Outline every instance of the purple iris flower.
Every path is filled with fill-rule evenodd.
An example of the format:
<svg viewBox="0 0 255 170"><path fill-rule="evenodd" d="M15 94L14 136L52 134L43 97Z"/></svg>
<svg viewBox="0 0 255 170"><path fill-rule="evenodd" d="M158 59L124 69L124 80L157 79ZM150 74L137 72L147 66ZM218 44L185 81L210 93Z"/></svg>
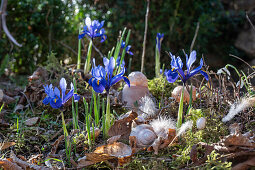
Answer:
<svg viewBox="0 0 255 170"><path fill-rule="evenodd" d="M102 28L104 24L104 21L101 21L101 23L97 20L90 21L92 20L88 17L86 17L85 21L85 25L82 32L79 36L78 35L79 39L83 38L86 35L88 35L92 40L97 37L101 37L101 41L100 41L101 43L105 41L107 37L105 34L105 30Z"/></svg>
<svg viewBox="0 0 255 170"><path fill-rule="evenodd" d="M90 78L89 83L93 88L95 92L100 93L102 93L105 89L108 94L109 91L111 86L112 86L116 83L122 79L127 83L130 88L130 83L129 79L125 76L123 76L125 72L125 68L122 66L120 69L120 73L114 76L113 77L113 72L116 66L114 57L112 57L109 59L105 57L103 60L104 65L105 67L98 65L100 66L95 66L95 60L93 60L94 65L91 72L92 72L92 78Z"/></svg>
<svg viewBox="0 0 255 170"><path fill-rule="evenodd" d="M74 93L74 88L72 82L71 85L71 89L66 95L66 88L67 86L66 81L63 77L60 81L60 87L62 91L62 94L60 94L60 91L56 86L53 90L52 84L44 86L45 92L47 95L45 99L43 100L43 104L47 105L48 104L50 103L51 107L54 108L61 108L73 95L74 97L74 101L77 102L80 98L80 96L78 94Z"/></svg>
<svg viewBox="0 0 255 170"><path fill-rule="evenodd" d="M131 45L127 45L126 49L126 53L130 55L132 55L134 54L130 51ZM121 49L124 49L125 47L125 42L122 41L121 44Z"/></svg>
<svg viewBox="0 0 255 170"><path fill-rule="evenodd" d="M180 77L180 78L184 84L185 84L188 79L193 76L197 74L197 73L201 73L205 78L208 82L208 75L205 71L201 70L203 65L203 60L201 57L200 61L200 65L196 68L193 70L191 70L191 67L194 62L195 62L196 58L196 51L191 51L189 58L187 54L185 54L186 56L186 64L187 70L183 71L183 65L182 61L180 57L175 58L175 56L170 53L171 59L172 57L171 65L172 69L167 71L165 71L166 79L167 77L168 82L173 83Z"/></svg>
<svg viewBox="0 0 255 170"><path fill-rule="evenodd" d="M162 33L157 33L156 40L156 44L159 51L160 51L161 47L161 43L163 39L164 35L163 33L161 34Z"/></svg>

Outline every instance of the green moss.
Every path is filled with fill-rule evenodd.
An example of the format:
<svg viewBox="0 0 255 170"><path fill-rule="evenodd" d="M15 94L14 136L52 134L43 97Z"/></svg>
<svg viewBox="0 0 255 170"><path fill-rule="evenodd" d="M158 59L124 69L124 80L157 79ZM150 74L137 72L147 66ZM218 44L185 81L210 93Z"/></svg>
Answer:
<svg viewBox="0 0 255 170"><path fill-rule="evenodd" d="M160 77L156 78L153 79L148 81L148 87L153 96L158 100L160 100L162 95L162 93L164 93L164 97L171 97L171 92L173 91L174 87L178 86L177 85L176 83L169 83L166 79L166 78L161 75Z"/></svg>

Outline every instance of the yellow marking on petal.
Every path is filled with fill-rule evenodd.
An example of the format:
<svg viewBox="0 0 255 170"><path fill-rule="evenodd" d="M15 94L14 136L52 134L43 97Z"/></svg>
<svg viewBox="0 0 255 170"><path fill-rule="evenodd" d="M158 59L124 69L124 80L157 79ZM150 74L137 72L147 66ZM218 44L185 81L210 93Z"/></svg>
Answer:
<svg viewBox="0 0 255 170"><path fill-rule="evenodd" d="M97 80L97 85L99 85L99 80Z"/></svg>
<svg viewBox="0 0 255 170"><path fill-rule="evenodd" d="M129 80L130 79L126 76L123 77L125 77Z"/></svg>
<svg viewBox="0 0 255 170"><path fill-rule="evenodd" d="M172 71L174 71L174 68L172 68Z"/></svg>
<svg viewBox="0 0 255 170"><path fill-rule="evenodd" d="M57 100L56 98L54 102L56 103L56 99Z"/></svg>

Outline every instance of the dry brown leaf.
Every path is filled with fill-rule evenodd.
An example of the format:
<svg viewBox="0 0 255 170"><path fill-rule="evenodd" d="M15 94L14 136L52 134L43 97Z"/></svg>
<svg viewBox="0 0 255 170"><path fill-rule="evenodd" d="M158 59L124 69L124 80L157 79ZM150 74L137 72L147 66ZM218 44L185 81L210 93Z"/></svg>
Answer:
<svg viewBox="0 0 255 170"><path fill-rule="evenodd" d="M42 80L47 80L48 76L48 74L47 70L41 67L39 67L39 69L38 67L36 71L34 71L34 73L30 76L28 77L29 81L35 80L39 80L37 79L42 78Z"/></svg>
<svg viewBox="0 0 255 170"><path fill-rule="evenodd" d="M95 139L99 136L101 132L99 128L94 128L95 137ZM92 140L94 138L93 135L93 128L91 126L90 130L91 138ZM85 138L87 139L88 137L88 133Z"/></svg>
<svg viewBox="0 0 255 170"><path fill-rule="evenodd" d="M18 111L19 111L23 110L24 106L25 105L19 104L17 105L16 106L14 110L14 113Z"/></svg>
<svg viewBox="0 0 255 170"><path fill-rule="evenodd" d="M12 152L14 151L11 151L10 156L10 158L14 161L11 161L15 163L24 169L28 169L41 170L49 170L49 168L43 166L39 166L37 165L31 164L16 157L16 155Z"/></svg>
<svg viewBox="0 0 255 170"><path fill-rule="evenodd" d="M114 136L108 139L107 142L109 144L113 144L113 143L118 141L120 139L121 135L116 135L118 136Z"/></svg>
<svg viewBox="0 0 255 170"><path fill-rule="evenodd" d="M238 164L233 167L232 170L244 170L248 169L252 167L255 167L255 157L251 157L251 158L244 162Z"/></svg>
<svg viewBox="0 0 255 170"><path fill-rule="evenodd" d="M63 135L59 136L59 138L52 144L52 148L50 153L48 154L50 155L54 155L56 153L59 143L64 139L64 135Z"/></svg>
<svg viewBox="0 0 255 170"><path fill-rule="evenodd" d="M96 149L94 152L95 153L105 153L111 155L111 156L122 157L130 156L132 154L132 150L130 146L120 142L114 142L116 143L104 145L97 148Z"/></svg>
<svg viewBox="0 0 255 170"><path fill-rule="evenodd" d="M222 142L227 146L242 146L255 148L255 144L251 143L249 139L241 134L240 133L238 134L232 134L227 136L223 139L220 141Z"/></svg>
<svg viewBox="0 0 255 170"><path fill-rule="evenodd" d="M87 153L86 156L83 157L78 160L78 164L77 168L79 169L87 166L95 164L99 162L107 161L108 160L115 159L117 160L118 159L114 156L110 156L109 154L101 153Z"/></svg>
<svg viewBox="0 0 255 170"><path fill-rule="evenodd" d="M6 170L22 170L22 168L15 163L12 162L6 159L0 159L0 169L1 167L4 168Z"/></svg>
<svg viewBox="0 0 255 170"><path fill-rule="evenodd" d="M132 122L138 115L136 112L132 111L129 115L126 116L128 117L125 117L119 120L116 120L109 130L108 133L109 136L114 136L121 135L121 139L128 139L129 135L130 135Z"/></svg>
<svg viewBox="0 0 255 170"><path fill-rule="evenodd" d="M35 117L28 119L25 121L25 125L29 126L33 126L34 125L38 122L39 118L40 117Z"/></svg>
<svg viewBox="0 0 255 170"><path fill-rule="evenodd" d="M15 145L17 143L13 142L3 142L5 143L0 143L0 151L1 151Z"/></svg>
<svg viewBox="0 0 255 170"><path fill-rule="evenodd" d="M174 129L170 129L169 127L168 134L168 138L164 140L163 139L163 144L161 144L159 148L162 149L160 148L164 148L168 146L172 141L173 139L174 141L174 137L175 139L175 141L179 140L176 138L175 138L176 137L176 130Z"/></svg>

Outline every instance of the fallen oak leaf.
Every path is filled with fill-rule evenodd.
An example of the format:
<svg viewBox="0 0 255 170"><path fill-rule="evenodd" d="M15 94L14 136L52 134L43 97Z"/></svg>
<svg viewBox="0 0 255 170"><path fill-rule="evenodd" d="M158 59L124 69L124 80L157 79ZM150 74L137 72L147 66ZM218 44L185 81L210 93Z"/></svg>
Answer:
<svg viewBox="0 0 255 170"><path fill-rule="evenodd" d="M38 122L39 118L40 117L34 117L29 119L28 118L25 122L24 121L25 125L29 126L33 126L34 125Z"/></svg>
<svg viewBox="0 0 255 170"><path fill-rule="evenodd" d="M252 144L248 137L243 136L240 132L239 134L231 134L225 137L221 140L222 144L223 142L225 146L242 146L255 148L255 144L253 142Z"/></svg>
<svg viewBox="0 0 255 170"><path fill-rule="evenodd" d="M109 137L110 136L114 136L121 135L121 138L119 139L128 139L129 136L131 132L131 128L132 122L138 115L136 112L132 111L128 114L126 114L123 116L125 117L115 121L114 123L110 128L108 132Z"/></svg>
<svg viewBox="0 0 255 170"><path fill-rule="evenodd" d="M15 145L17 143L13 142L3 142L5 143L0 143L0 151L1 151Z"/></svg>
<svg viewBox="0 0 255 170"><path fill-rule="evenodd" d="M84 167L95 164L96 163L104 161L112 161L117 162L118 165L121 166L126 163L130 162L132 155L132 151L131 147L123 143L119 142L115 142L112 144L103 145L101 146L96 148L96 149L94 152L85 154L85 156L84 157L79 159L78 161L78 165L77 167L78 169Z"/></svg>
<svg viewBox="0 0 255 170"><path fill-rule="evenodd" d="M11 161L15 163L24 169L28 169L41 170L51 170L48 168L43 166L39 166L37 165L31 164L16 157L16 155L12 152L14 151L11 151L10 156L10 158L14 161Z"/></svg>
<svg viewBox="0 0 255 170"><path fill-rule="evenodd" d="M113 143L118 141L121 137L121 135L116 135L118 136L113 136L107 140L107 144L113 144Z"/></svg>
<svg viewBox="0 0 255 170"><path fill-rule="evenodd" d="M22 168L15 163L10 161L11 160L4 159L0 159L0 169L1 167L7 170L13 170L11 169L16 170L22 170Z"/></svg>
<svg viewBox="0 0 255 170"><path fill-rule="evenodd" d="M63 135L59 136L59 138L52 144L52 148L50 153L48 154L50 155L54 155L56 153L59 143L64 139L64 135Z"/></svg>
<svg viewBox="0 0 255 170"><path fill-rule="evenodd" d="M244 170L245 170L252 167L255 167L255 157L254 157L252 158L251 158L244 162L238 164L233 167L232 170L241 170L239 169Z"/></svg>

